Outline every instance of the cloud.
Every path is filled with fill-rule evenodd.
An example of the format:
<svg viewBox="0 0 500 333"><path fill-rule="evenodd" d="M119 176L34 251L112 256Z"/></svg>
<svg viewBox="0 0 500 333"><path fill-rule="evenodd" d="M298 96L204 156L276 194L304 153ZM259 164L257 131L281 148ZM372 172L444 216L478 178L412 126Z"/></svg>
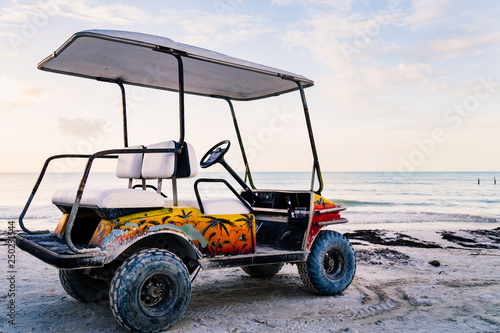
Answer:
<svg viewBox="0 0 500 333"><path fill-rule="evenodd" d="M294 0L271 0L271 2L273 5L280 6L288 6L296 3L298 1Z"/></svg>
<svg viewBox="0 0 500 333"><path fill-rule="evenodd" d="M252 39L267 33L272 33L278 30L273 22L267 19L265 14L244 14L242 8L242 4L235 2L229 2L223 6L218 6L214 3L214 11L204 11L196 9L184 10L176 10L168 8L160 9L153 13L143 10L138 7L119 3L103 5L96 1L92 0L71 1L67 0L49 0L44 2L24 4L14 1L0 9L0 27L9 28L0 33L0 35L14 37L20 35L26 38L25 34L33 31L47 24L50 19L55 16L64 17L80 21L89 22L97 26L108 25L131 26L143 25L147 23L159 24L163 27L171 25L174 31L178 31L183 41L197 45L205 45L210 46Z"/></svg>
<svg viewBox="0 0 500 333"><path fill-rule="evenodd" d="M338 9L349 9L354 0L339 0L335 1L327 0L271 0L271 4L277 6L283 6L300 5L309 7L310 6L321 6L334 7Z"/></svg>
<svg viewBox="0 0 500 333"><path fill-rule="evenodd" d="M7 109L25 106L53 99L59 92L59 89L51 88L41 88L24 82L18 81L7 76L0 76L0 106Z"/></svg>
<svg viewBox="0 0 500 333"><path fill-rule="evenodd" d="M88 1L68 1L67 5L64 8L63 15L69 17L102 25L103 24L128 25L148 22L152 17L141 9L137 7L133 6L118 4L102 5L98 5L98 2L86 0Z"/></svg>
<svg viewBox="0 0 500 333"><path fill-rule="evenodd" d="M469 2L445 0L436 1L430 0L414 0L409 6L398 1L388 1L386 5L374 11L371 7L351 9L347 1L345 6L325 8L312 5L305 7L304 18L287 29L283 36L284 44L296 49L304 49L318 60L335 70L343 70L354 66L394 64L394 58L398 58L397 62L412 63L426 62L430 63L446 59L478 54L498 44L500 40L499 26L497 16L500 11L500 7L482 3L472 7ZM300 1L284 1L289 5Z"/></svg>
<svg viewBox="0 0 500 333"><path fill-rule="evenodd" d="M443 72L433 70L428 64L420 63L406 65L402 63L394 67L384 68L373 66L366 66L353 68L322 78L322 87L323 93L331 102L342 106L343 111L349 110L350 115L356 118L367 113L377 114L377 117L390 116L396 114L407 114L413 111L425 102L419 100L414 96L426 94L446 93L448 86L439 84L442 79Z"/></svg>
<svg viewBox="0 0 500 333"><path fill-rule="evenodd" d="M0 27L8 27L6 28L16 27L20 26L28 22L34 17L38 16L46 12L39 4L21 4L16 1L10 1L10 5L5 5L0 8Z"/></svg>
<svg viewBox="0 0 500 333"><path fill-rule="evenodd" d="M468 2L445 0L438 1L416 0L408 4L397 1L390 1L378 8L358 3L355 9L347 5L339 8L306 6L301 20L289 25L283 35L283 43L296 52L301 52L312 57L328 69L322 72L323 76L316 79L316 84L323 96L336 106L336 110L349 111L342 115L366 121L385 120L389 123L404 121L413 126L425 123L431 114L449 106L469 87L467 80L477 82L477 74L471 73L470 64L479 62L474 56L494 50L500 41L497 16L499 9L489 8L494 6L483 3L472 5ZM459 65L452 68L444 61L454 58ZM281 5L297 4L298 1L280 0ZM479 71L488 65L481 63L475 71Z"/></svg>
<svg viewBox="0 0 500 333"><path fill-rule="evenodd" d="M266 19L265 15L250 15L238 13L237 7L232 7L227 11L220 11L208 12L197 10L189 10L179 11L168 9L164 9L160 11L160 15L156 18L157 23L168 24L175 22L176 28L180 30L180 34L179 38L185 43L213 48L215 46L228 43L250 40L264 34L276 32L278 30L273 23Z"/></svg>
<svg viewBox="0 0 500 333"><path fill-rule="evenodd" d="M78 118L58 118L57 130L63 135L76 138L87 138L97 134L102 134L103 130L109 128L109 120L105 119L92 119L78 117Z"/></svg>
<svg viewBox="0 0 500 333"><path fill-rule="evenodd" d="M353 62L372 62L374 54L385 54L392 51L397 45L393 42L384 38L386 31L399 24L402 10L397 6L389 5L377 11L364 12L352 10L347 6L326 8L308 7L304 15L304 19L296 23L286 31L283 38L284 44L290 47L305 49L308 53L334 70L343 70L355 66Z"/></svg>
<svg viewBox="0 0 500 333"><path fill-rule="evenodd" d="M402 25L409 26L412 31L432 26L446 26L446 24L453 16L453 9L449 5L454 5L458 2L453 2L449 0L414 0L410 12L405 17Z"/></svg>
<svg viewBox="0 0 500 333"><path fill-rule="evenodd" d="M408 56L412 54L421 61L424 59L428 61L435 61L482 53L486 50L500 41L500 34L498 30L498 16L500 7L480 2L474 5L467 1L433 0L415 0L411 6L400 19L400 28L409 28L412 33L407 34L411 37L407 43L406 52ZM397 52L404 54L403 46Z"/></svg>
<svg viewBox="0 0 500 333"><path fill-rule="evenodd" d="M0 32L0 36L5 36L11 42L11 46L17 51L18 47L34 37L45 26L49 24L51 19L56 16L84 22L89 22L98 27L104 25L133 26L135 30L138 25L144 26L146 23L152 26L160 26L162 30L168 30L181 41L188 43L212 48L221 44L247 41L268 33L274 33L278 30L273 22L266 18L267 14L244 14L242 4L235 2L228 2L228 5L218 6L214 2L214 10L203 11L198 9L176 10L167 7L158 9L154 13L135 6L119 4L113 4L101 5L93 0L70 1L66 0L50 0L42 3L33 4L22 4L16 1L11 1L9 5L0 8L0 27L8 28Z"/></svg>
<svg viewBox="0 0 500 333"><path fill-rule="evenodd" d="M494 33L480 34L473 34L456 37L439 39L432 40L426 43L425 48L428 55L432 58L436 60L446 59L458 57L465 55L482 53L487 49L498 44L500 41L500 32L492 32Z"/></svg>
<svg viewBox="0 0 500 333"><path fill-rule="evenodd" d="M38 28L47 24L51 17L59 16L100 24L128 25L148 22L150 18L148 14L138 7L120 4L100 5L97 1L89 0L72 1L66 0L49 0L43 2L29 3L25 4L18 1L10 1L10 5L4 5L0 10L0 27L13 28L22 28L26 26L33 26Z"/></svg>

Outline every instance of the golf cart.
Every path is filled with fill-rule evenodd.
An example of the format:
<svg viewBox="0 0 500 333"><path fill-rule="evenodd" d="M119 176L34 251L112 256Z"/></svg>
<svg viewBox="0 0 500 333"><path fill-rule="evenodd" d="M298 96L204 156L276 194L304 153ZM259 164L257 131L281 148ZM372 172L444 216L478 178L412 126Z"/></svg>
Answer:
<svg viewBox="0 0 500 333"><path fill-rule="evenodd" d="M343 235L330 230L322 230L325 226L348 222L339 213L345 209L322 197L323 182L305 96L303 89L314 85L312 81L302 76L180 43L161 37L122 31L89 30L77 33L37 66L41 70L91 79L118 85L122 95L124 148L100 151L90 155L68 154L52 156L46 160L31 194L19 218L19 226L24 231L16 236L17 246L58 269L62 286L69 295L83 302L94 302L109 298L111 309L117 320L128 329L139 332L157 332L167 329L182 316L189 302L192 282L200 270L238 267L254 278L269 278L278 273L285 263L296 264L301 278L307 288L320 295L336 295L344 291L352 282L356 267L356 259L351 245ZM281 190L259 189L254 185L232 101L249 101L276 96L298 90L302 101L313 158L311 186L309 190ZM179 97L180 138L142 146L128 146L125 85L131 85L177 92ZM184 94L191 94L224 100L228 104L245 168L243 180L223 158L232 145L227 139L218 143L203 155L199 164L193 146L185 140L184 119ZM23 220L51 161L67 158L82 158L88 161L78 188L56 190L51 201L63 214L54 231L28 229ZM93 189L85 187L95 159L116 159L116 177L128 180L128 188ZM179 195L177 183L197 175L198 167L208 168L216 164L222 165L242 189L237 190L223 178L197 178L189 196ZM204 199L199 188L206 183L218 183L228 188L232 197ZM162 183L171 179L172 196L163 194Z"/></svg>

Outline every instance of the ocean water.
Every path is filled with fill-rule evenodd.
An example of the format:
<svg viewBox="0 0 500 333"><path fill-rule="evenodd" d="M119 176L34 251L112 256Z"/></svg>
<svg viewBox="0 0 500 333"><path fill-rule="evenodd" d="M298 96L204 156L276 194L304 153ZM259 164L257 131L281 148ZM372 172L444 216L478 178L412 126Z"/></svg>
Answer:
<svg viewBox="0 0 500 333"><path fill-rule="evenodd" d="M427 222L486 224L492 227L500 226L500 172L435 172L413 173L369 172L325 172L323 196L335 203L345 205L348 209L342 214L353 224L427 223ZM74 188L78 186L82 174L72 173L54 174L49 172L45 177L25 218L25 224L31 229L55 228L61 214L51 202L52 193L58 188ZM7 221L17 220L30 194L38 176L34 173L2 173L0 177L0 230L7 229ZM308 190L311 183L311 174L303 172L291 173L272 173L262 172L253 174L254 183L259 189L285 189ZM128 181L118 179L111 173L95 173L90 176L88 186L92 188L126 187ZM179 197L194 198L193 185L195 179L178 180ZM226 195L230 193L222 186L204 185L200 187L202 197ZM227 173L217 172L201 172L198 177L225 178L239 191L238 186ZM171 190L170 181L166 180L163 186L165 192L168 196ZM493 180L495 176L499 183L494 185Z"/></svg>

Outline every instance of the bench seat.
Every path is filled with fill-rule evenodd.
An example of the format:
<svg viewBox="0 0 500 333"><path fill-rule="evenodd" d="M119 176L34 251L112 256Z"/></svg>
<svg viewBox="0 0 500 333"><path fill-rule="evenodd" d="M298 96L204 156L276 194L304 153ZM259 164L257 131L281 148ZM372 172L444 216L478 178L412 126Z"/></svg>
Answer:
<svg viewBox="0 0 500 333"><path fill-rule="evenodd" d="M173 207L173 200L164 198L159 194L153 191L146 191L139 189L116 188L107 190L95 189L85 189L79 207L94 210L102 217L106 219L113 219L124 215L162 208ZM238 214L247 214L251 212L236 198L220 198L218 199L209 199L203 200L204 211L206 215ZM76 197L76 189L59 189L53 194L52 203L64 212L69 213ZM192 207L200 210L197 199L185 199L178 202L178 207Z"/></svg>
<svg viewBox="0 0 500 333"><path fill-rule="evenodd" d="M81 207L92 208L138 208L142 207L155 208L162 208L164 205L164 198L158 193L151 191L145 191L137 189L119 188L112 189L99 190L95 189L85 189L80 204ZM53 194L52 203L58 206L72 206L76 197L76 189L60 189Z"/></svg>

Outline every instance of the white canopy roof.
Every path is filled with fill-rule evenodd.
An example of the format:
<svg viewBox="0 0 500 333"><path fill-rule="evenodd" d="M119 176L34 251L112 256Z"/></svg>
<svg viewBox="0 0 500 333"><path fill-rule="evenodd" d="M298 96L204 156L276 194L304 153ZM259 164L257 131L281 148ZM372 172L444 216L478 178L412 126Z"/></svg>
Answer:
<svg viewBox="0 0 500 333"><path fill-rule="evenodd" d="M104 30L89 30L76 33L54 53L39 63L38 68L42 70L88 78L119 80L121 83L173 91L178 91L178 61L172 54L176 54L182 56L184 71L184 88L186 93L207 96L221 96L235 100L250 100L263 98L297 90L299 86L293 81L300 81L303 87L311 87L315 82L302 76L274 68L242 60L204 49L175 42L167 38L132 32Z"/></svg>

